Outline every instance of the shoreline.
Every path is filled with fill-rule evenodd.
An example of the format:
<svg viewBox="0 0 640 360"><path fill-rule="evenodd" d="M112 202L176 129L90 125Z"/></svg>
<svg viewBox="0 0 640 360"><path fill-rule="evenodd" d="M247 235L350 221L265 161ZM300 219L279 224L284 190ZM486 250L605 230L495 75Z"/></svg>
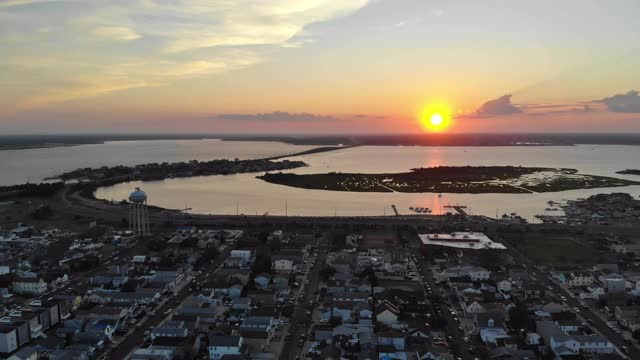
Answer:
<svg viewBox="0 0 640 360"><path fill-rule="evenodd" d="M96 144L101 144L112 141L192 140L251 141L276 142L294 145L321 146L429 146L461 146L476 147L499 146L563 146L586 145L619 145L640 146L640 134L608 134L604 135L587 133L579 134L529 134L525 133L515 134L450 134L446 136L430 133L412 134L371 135L353 134L339 136L331 135L244 135L222 134L96 134L40 135L0 135L0 151L9 150L20 150L41 149Z"/></svg>

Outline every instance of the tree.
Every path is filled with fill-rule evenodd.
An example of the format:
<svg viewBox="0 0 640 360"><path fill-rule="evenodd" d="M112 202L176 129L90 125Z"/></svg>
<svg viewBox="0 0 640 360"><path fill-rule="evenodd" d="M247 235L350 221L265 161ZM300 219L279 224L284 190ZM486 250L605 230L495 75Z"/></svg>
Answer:
<svg viewBox="0 0 640 360"><path fill-rule="evenodd" d="M481 250L480 262L482 267L488 268L492 268L499 267L503 262L502 255L499 250Z"/></svg>
<svg viewBox="0 0 640 360"><path fill-rule="evenodd" d="M276 238L271 238L273 239L269 240L268 245L272 252L276 252L280 250L281 246L281 242L280 239Z"/></svg>
<svg viewBox="0 0 640 360"><path fill-rule="evenodd" d="M42 205L39 207L31 213L31 217L35 220L44 220L49 218L53 215L53 211L49 205Z"/></svg>
<svg viewBox="0 0 640 360"><path fill-rule="evenodd" d="M267 254L265 254L255 259L252 269L253 274L256 275L262 273L262 272L271 273L271 257Z"/></svg>
<svg viewBox="0 0 640 360"><path fill-rule="evenodd" d="M331 326L335 328L336 327L342 324L342 320L341 317L337 316L332 316L329 323L331 324Z"/></svg>
<svg viewBox="0 0 640 360"><path fill-rule="evenodd" d="M214 246L212 247L210 247L204 250L202 257L204 261L213 261L219 254L219 253L218 249Z"/></svg>
<svg viewBox="0 0 640 360"><path fill-rule="evenodd" d="M336 269L330 266L325 266L320 270L319 275L322 280L326 282L327 281L336 273Z"/></svg>
<svg viewBox="0 0 640 360"><path fill-rule="evenodd" d="M137 288L137 284L136 282L132 280L128 280L127 282L122 285L121 290L123 292L135 292L135 291Z"/></svg>
<svg viewBox="0 0 640 360"><path fill-rule="evenodd" d="M527 329L531 327L533 320L530 315L527 306L522 302L517 302L516 305L509 310L509 320L512 327L519 331L521 329Z"/></svg>

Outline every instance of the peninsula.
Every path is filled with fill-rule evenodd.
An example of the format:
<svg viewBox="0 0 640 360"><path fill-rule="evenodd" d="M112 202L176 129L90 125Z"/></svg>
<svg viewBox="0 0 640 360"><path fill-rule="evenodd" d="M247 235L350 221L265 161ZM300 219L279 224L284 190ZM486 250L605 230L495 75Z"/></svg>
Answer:
<svg viewBox="0 0 640 360"><path fill-rule="evenodd" d="M243 173L286 170L306 166L308 165L301 161L282 160L276 161L266 159L244 160L232 160L220 159L209 161L202 161L192 160L187 162L165 163L151 163L133 166L122 166L91 168L82 168L60 174L47 180L59 179L65 181L92 181L104 184L135 180L159 180L170 178L215 175L225 175Z"/></svg>

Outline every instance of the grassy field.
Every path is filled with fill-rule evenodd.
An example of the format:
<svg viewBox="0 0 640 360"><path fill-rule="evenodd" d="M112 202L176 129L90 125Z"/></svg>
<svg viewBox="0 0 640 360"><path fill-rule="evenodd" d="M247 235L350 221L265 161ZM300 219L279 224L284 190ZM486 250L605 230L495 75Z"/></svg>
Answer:
<svg viewBox="0 0 640 360"><path fill-rule="evenodd" d="M581 244L570 238L541 238L537 239L529 239L521 243L517 246L520 251L534 261L540 263L551 265L576 264L595 264L599 262L600 258L600 253L594 248Z"/></svg>

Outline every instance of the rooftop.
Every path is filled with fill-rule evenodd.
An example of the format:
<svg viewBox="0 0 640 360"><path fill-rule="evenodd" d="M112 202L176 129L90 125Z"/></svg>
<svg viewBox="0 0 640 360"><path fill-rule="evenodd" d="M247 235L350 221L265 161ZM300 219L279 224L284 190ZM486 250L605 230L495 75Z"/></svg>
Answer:
<svg viewBox="0 0 640 360"><path fill-rule="evenodd" d="M424 246L425 245L432 245L468 249L507 249L503 244L494 242L488 237L485 234L477 232L455 232L453 233L429 234L418 234Z"/></svg>

